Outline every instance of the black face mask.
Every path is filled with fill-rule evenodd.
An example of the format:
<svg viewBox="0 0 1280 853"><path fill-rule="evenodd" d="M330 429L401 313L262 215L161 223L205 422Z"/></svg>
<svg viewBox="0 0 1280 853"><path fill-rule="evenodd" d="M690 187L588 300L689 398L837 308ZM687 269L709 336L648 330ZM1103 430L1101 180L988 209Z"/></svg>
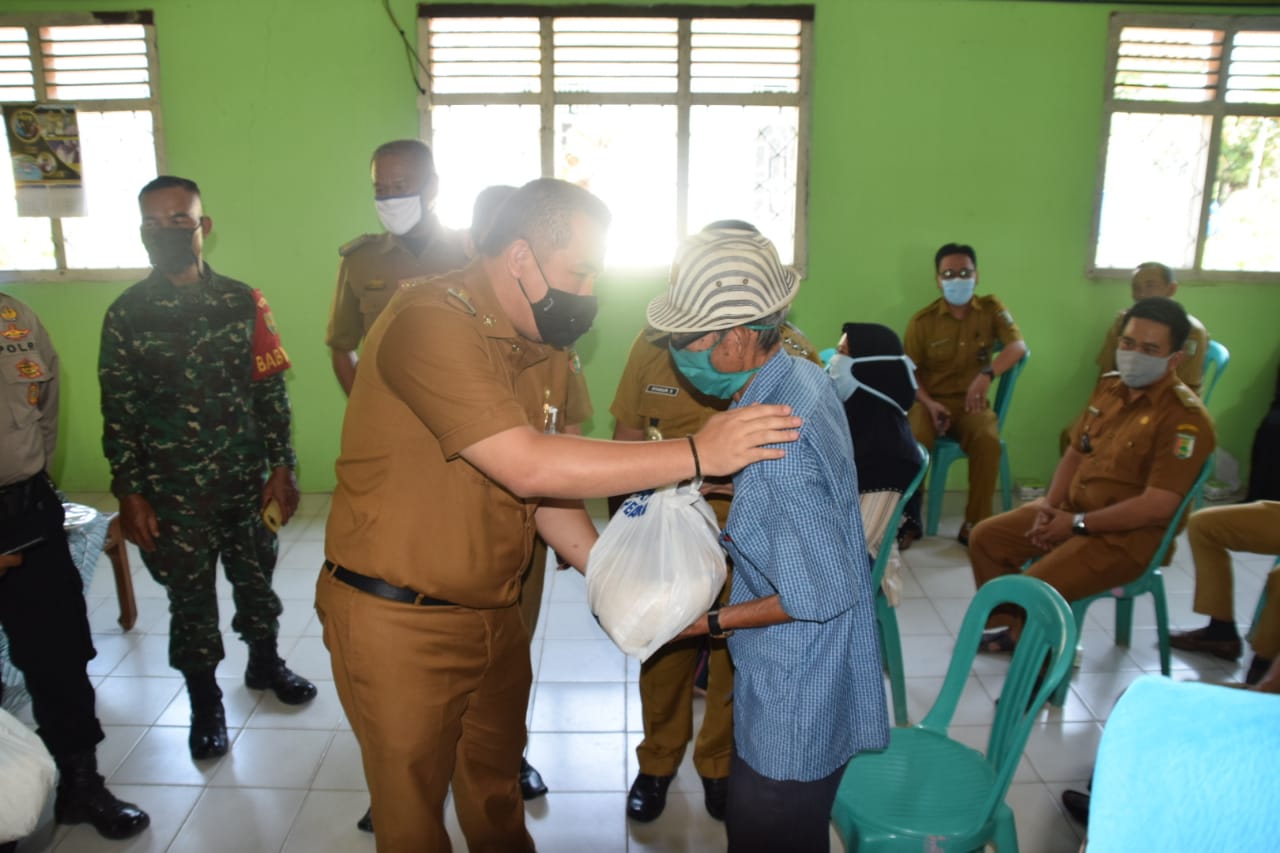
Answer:
<svg viewBox="0 0 1280 853"><path fill-rule="evenodd" d="M535 255L534 262L548 287L547 293L537 302L531 301L522 281L516 280L531 307L537 330L543 342L559 348L567 348L589 330L597 312L597 301L595 295L580 295L557 289L551 286Z"/></svg>
<svg viewBox="0 0 1280 853"><path fill-rule="evenodd" d="M190 268L197 260L192 244L192 236L200 226L193 228L164 228L142 231L142 241L151 263L159 272L170 275L176 275Z"/></svg>

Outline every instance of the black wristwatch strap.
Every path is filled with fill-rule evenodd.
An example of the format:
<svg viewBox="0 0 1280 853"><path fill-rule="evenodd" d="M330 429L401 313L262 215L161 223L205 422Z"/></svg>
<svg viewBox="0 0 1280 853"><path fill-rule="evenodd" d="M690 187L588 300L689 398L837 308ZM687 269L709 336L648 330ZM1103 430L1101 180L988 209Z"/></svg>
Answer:
<svg viewBox="0 0 1280 853"><path fill-rule="evenodd" d="M707 615L708 620L709 636L714 639L723 639L731 635L733 631L726 631L721 627L719 619L719 607L709 611Z"/></svg>

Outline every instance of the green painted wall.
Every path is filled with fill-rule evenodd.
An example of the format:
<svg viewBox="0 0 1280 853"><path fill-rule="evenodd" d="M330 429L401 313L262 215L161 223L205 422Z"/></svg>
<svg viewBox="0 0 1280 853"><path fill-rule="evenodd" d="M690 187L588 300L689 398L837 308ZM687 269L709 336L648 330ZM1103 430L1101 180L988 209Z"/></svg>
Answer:
<svg viewBox="0 0 1280 853"><path fill-rule="evenodd" d="M1014 313L1034 353L1006 428L1016 476L1046 478L1055 463L1057 434L1083 403L1094 379L1093 357L1108 319L1129 300L1127 282L1090 282L1084 274L1097 165L1107 23L1114 6L995 0L816 0L809 273L793 316L821 345L833 344L843 319L877 320L901 330L912 312L934 297L932 251L945 240L967 241L979 248L982 290L999 294ZM215 266L266 290L295 364L289 378L304 489L330 489L344 401L331 374L322 339L340 243L376 226L365 163L376 143L417 132L416 100L395 35L376 0L156 0L0 0L0 12L126 9L148 4L156 13L168 168L199 180L216 227L207 253ZM101 315L126 283L41 283L4 286L39 310L61 351L65 381L63 438L54 472L66 489L103 489L109 473L100 453L96 352ZM1276 369L1280 289L1273 285L1184 283L1178 296L1234 354L1214 403L1223 445L1242 459L1268 401ZM601 316L582 348L598 413L591 427L602 436L612 429L607 409L627 348L660 281L611 277L600 283ZM392 6L412 34L415 3L397 0Z"/></svg>

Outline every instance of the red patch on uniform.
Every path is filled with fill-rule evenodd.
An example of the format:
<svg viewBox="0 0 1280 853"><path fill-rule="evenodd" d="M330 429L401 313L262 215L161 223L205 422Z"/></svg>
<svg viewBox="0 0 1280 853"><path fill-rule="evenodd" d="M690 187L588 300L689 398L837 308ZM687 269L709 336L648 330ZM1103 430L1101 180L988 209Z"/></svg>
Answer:
<svg viewBox="0 0 1280 853"><path fill-rule="evenodd" d="M39 364L28 359L24 359L16 364L16 368L19 375L26 379L33 379L40 378L44 376L43 370Z"/></svg>
<svg viewBox="0 0 1280 853"><path fill-rule="evenodd" d="M13 341L25 339L29 334L31 329L18 329L15 323L10 322L5 330L0 331L0 336Z"/></svg>
<svg viewBox="0 0 1280 853"><path fill-rule="evenodd" d="M283 347L270 308L263 294L259 290L254 289L256 312L253 340L253 352L254 364L252 376L253 381L263 379L288 369L292 365Z"/></svg>

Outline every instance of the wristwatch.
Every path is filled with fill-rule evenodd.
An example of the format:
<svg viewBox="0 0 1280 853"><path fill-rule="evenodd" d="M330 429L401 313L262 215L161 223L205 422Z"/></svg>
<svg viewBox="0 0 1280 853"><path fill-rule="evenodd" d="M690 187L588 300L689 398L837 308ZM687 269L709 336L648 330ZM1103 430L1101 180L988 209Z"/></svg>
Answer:
<svg viewBox="0 0 1280 853"><path fill-rule="evenodd" d="M1085 513L1076 513L1073 519L1072 529L1072 533L1076 535L1089 535L1089 531L1085 522Z"/></svg>
<svg viewBox="0 0 1280 853"><path fill-rule="evenodd" d="M984 374L991 378L995 377L994 369L992 365L988 364L980 369L980 374Z"/></svg>
<svg viewBox="0 0 1280 853"><path fill-rule="evenodd" d="M719 607L709 611L707 615L709 632L709 636L714 639L723 639L732 635L734 631L722 629L719 620Z"/></svg>

